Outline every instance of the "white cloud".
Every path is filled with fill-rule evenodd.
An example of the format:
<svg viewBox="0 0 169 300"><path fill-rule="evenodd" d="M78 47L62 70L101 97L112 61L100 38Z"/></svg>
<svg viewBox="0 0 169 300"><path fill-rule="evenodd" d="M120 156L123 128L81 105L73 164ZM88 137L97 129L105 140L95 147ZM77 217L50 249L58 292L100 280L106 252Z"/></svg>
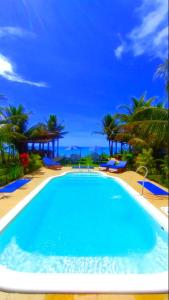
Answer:
<svg viewBox="0 0 169 300"><path fill-rule="evenodd" d="M5 56L1 54L0 55L0 76L10 81L19 82L17 83L22 83L35 86L38 87L47 87L47 84L44 82L36 82L24 79L21 75L17 74L15 70L14 69L13 63ZM20 38L27 37L33 37L36 35L35 34L31 32L19 27L5 26L1 26L0 29L0 38L7 37L5 36L9 36L22 37Z"/></svg>
<svg viewBox="0 0 169 300"><path fill-rule="evenodd" d="M123 44L122 44L116 48L114 52L115 52L115 56L118 58L121 58L122 54L123 54L124 50L125 49Z"/></svg>
<svg viewBox="0 0 169 300"><path fill-rule="evenodd" d="M5 26L1 26L0 29L0 38L10 35L9 36L23 37L27 36L31 36L31 37L35 36L35 34L31 32L19 27Z"/></svg>
<svg viewBox="0 0 169 300"><path fill-rule="evenodd" d="M36 82L24 79L24 78L15 72L12 62L6 57L4 55L0 54L0 76L10 81L19 82L17 83L22 83L38 87L47 87L47 84L44 82Z"/></svg>
<svg viewBox="0 0 169 300"><path fill-rule="evenodd" d="M168 34L167 21L168 11L167 0L143 0L142 4L137 10L138 17L140 18L140 23L138 26L134 27L132 31L126 36L126 42L117 47L114 52L117 58L121 57L124 52L132 51L135 56L139 56L145 54L149 55L152 57L158 57L164 60L167 56L168 50Z"/></svg>

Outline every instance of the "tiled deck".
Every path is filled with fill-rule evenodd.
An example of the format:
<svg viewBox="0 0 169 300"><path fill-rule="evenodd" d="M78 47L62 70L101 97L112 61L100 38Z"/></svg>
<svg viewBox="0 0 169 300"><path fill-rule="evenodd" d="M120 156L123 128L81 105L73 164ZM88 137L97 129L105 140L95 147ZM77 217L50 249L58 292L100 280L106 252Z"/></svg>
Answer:
<svg viewBox="0 0 169 300"><path fill-rule="evenodd" d="M36 294L30 295L32 294L24 294L10 293L0 292L0 300L167 300L169 295L122 295L94 294L88 295L90 294ZM0 218L2 217L20 201L27 195L39 184L45 179L56 174L60 174L64 171L68 171L72 169L64 167L63 170L57 171L50 170L48 169L42 168L41 171L37 172L32 176L32 180L24 186L18 190L10 194L6 195L1 199L2 195L0 193ZM110 175L118 176L130 184L133 188L139 192L141 191L141 186L137 182L138 180L142 180L142 176L131 171L126 172L121 174L117 174L107 173ZM145 189L144 192L144 197L159 209L162 207L168 206L168 197L165 196L161 197L153 195Z"/></svg>

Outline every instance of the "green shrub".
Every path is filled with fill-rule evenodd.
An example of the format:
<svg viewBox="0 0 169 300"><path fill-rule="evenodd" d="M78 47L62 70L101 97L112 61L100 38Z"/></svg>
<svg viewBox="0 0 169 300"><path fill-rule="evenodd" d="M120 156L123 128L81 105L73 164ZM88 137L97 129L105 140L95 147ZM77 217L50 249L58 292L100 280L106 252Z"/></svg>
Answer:
<svg viewBox="0 0 169 300"><path fill-rule="evenodd" d="M0 185L3 185L8 183L9 182L13 181L18 178L23 176L24 174L23 168L19 163L13 162L6 165L1 165L0 170Z"/></svg>
<svg viewBox="0 0 169 300"><path fill-rule="evenodd" d="M147 176L149 179L154 181L168 188L169 188L169 181L167 177L162 174L151 174Z"/></svg>
<svg viewBox="0 0 169 300"><path fill-rule="evenodd" d="M100 156L100 162L103 163L108 161L109 159L109 155L108 155L104 153L103 152Z"/></svg>
<svg viewBox="0 0 169 300"><path fill-rule="evenodd" d="M86 166L91 165L89 166L93 165L93 161L91 157L89 156L85 156L87 157L82 157L79 162L80 164Z"/></svg>
<svg viewBox="0 0 169 300"><path fill-rule="evenodd" d="M7 172L6 167L5 169L2 165L0 168L0 186L5 185L7 182Z"/></svg>
<svg viewBox="0 0 169 300"><path fill-rule="evenodd" d="M141 153L140 152L136 158L135 163L137 168L141 166L143 166L147 167L149 174L156 174L158 173L156 168L155 165L155 160L152 154L153 152L151 148L147 149L143 149ZM140 173L145 172L144 170L140 170Z"/></svg>
<svg viewBox="0 0 169 300"><path fill-rule="evenodd" d="M134 168L135 158L135 154L131 152L126 152L128 151L124 152L123 153L121 156L121 160L123 161L127 161L128 163L127 162L127 167L128 169L132 169Z"/></svg>
<svg viewBox="0 0 169 300"><path fill-rule="evenodd" d="M161 165L160 166L162 173L167 177L169 177L169 155L166 155L162 161Z"/></svg>
<svg viewBox="0 0 169 300"><path fill-rule="evenodd" d="M41 158L39 154L30 154L29 158L29 162L28 171L31 172L35 171L42 167L43 163L42 165L42 161Z"/></svg>

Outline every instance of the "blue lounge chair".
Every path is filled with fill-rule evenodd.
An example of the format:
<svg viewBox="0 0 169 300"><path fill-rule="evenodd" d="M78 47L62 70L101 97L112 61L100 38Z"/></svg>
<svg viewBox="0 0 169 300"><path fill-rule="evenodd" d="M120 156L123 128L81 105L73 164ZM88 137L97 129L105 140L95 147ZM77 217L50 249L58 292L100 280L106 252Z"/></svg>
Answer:
<svg viewBox="0 0 169 300"><path fill-rule="evenodd" d="M55 162L55 161L49 158L46 158L46 157L42 159L44 166L48 167L46 168L57 169L61 169L62 167L60 163L59 162Z"/></svg>
<svg viewBox="0 0 169 300"><path fill-rule="evenodd" d="M109 167L110 165L110 167L115 165L116 161L115 160L111 160L106 163L103 163L99 165L99 168L103 169L101 168L106 168L106 171Z"/></svg>
<svg viewBox="0 0 169 300"><path fill-rule="evenodd" d="M22 178L24 179L19 179L14 182L11 183L4 187L0 189L0 193L9 193L13 192L21 187L30 181L32 179Z"/></svg>
<svg viewBox="0 0 169 300"><path fill-rule="evenodd" d="M124 171L127 165L127 161L121 161L119 162L114 165L108 167L108 169L113 169L114 172L119 172Z"/></svg>
<svg viewBox="0 0 169 300"><path fill-rule="evenodd" d="M166 196L169 195L169 194L168 192L164 190L152 183L148 181L142 182L144 181L138 181L139 184L142 185L144 184L144 187L148 190L155 195L160 195L158 196L162 195Z"/></svg>

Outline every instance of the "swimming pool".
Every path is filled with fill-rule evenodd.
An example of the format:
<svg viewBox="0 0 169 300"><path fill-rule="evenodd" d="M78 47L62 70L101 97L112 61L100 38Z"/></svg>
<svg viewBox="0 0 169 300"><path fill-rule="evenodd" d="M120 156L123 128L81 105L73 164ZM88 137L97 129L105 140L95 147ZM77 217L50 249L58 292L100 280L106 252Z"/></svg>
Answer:
<svg viewBox="0 0 169 300"><path fill-rule="evenodd" d="M72 172L54 178L48 179L1 221L0 250L0 268L6 276L6 280L3 285L0 283L3 288L27 291L56 291L95 292L100 291L104 292L143 291L167 291L167 268L168 264L167 241L167 219L161 214L142 197L121 180L104 175L99 172ZM9 284L9 277L21 278L22 284L15 279L15 284ZM14 217L20 209L20 214Z"/></svg>

